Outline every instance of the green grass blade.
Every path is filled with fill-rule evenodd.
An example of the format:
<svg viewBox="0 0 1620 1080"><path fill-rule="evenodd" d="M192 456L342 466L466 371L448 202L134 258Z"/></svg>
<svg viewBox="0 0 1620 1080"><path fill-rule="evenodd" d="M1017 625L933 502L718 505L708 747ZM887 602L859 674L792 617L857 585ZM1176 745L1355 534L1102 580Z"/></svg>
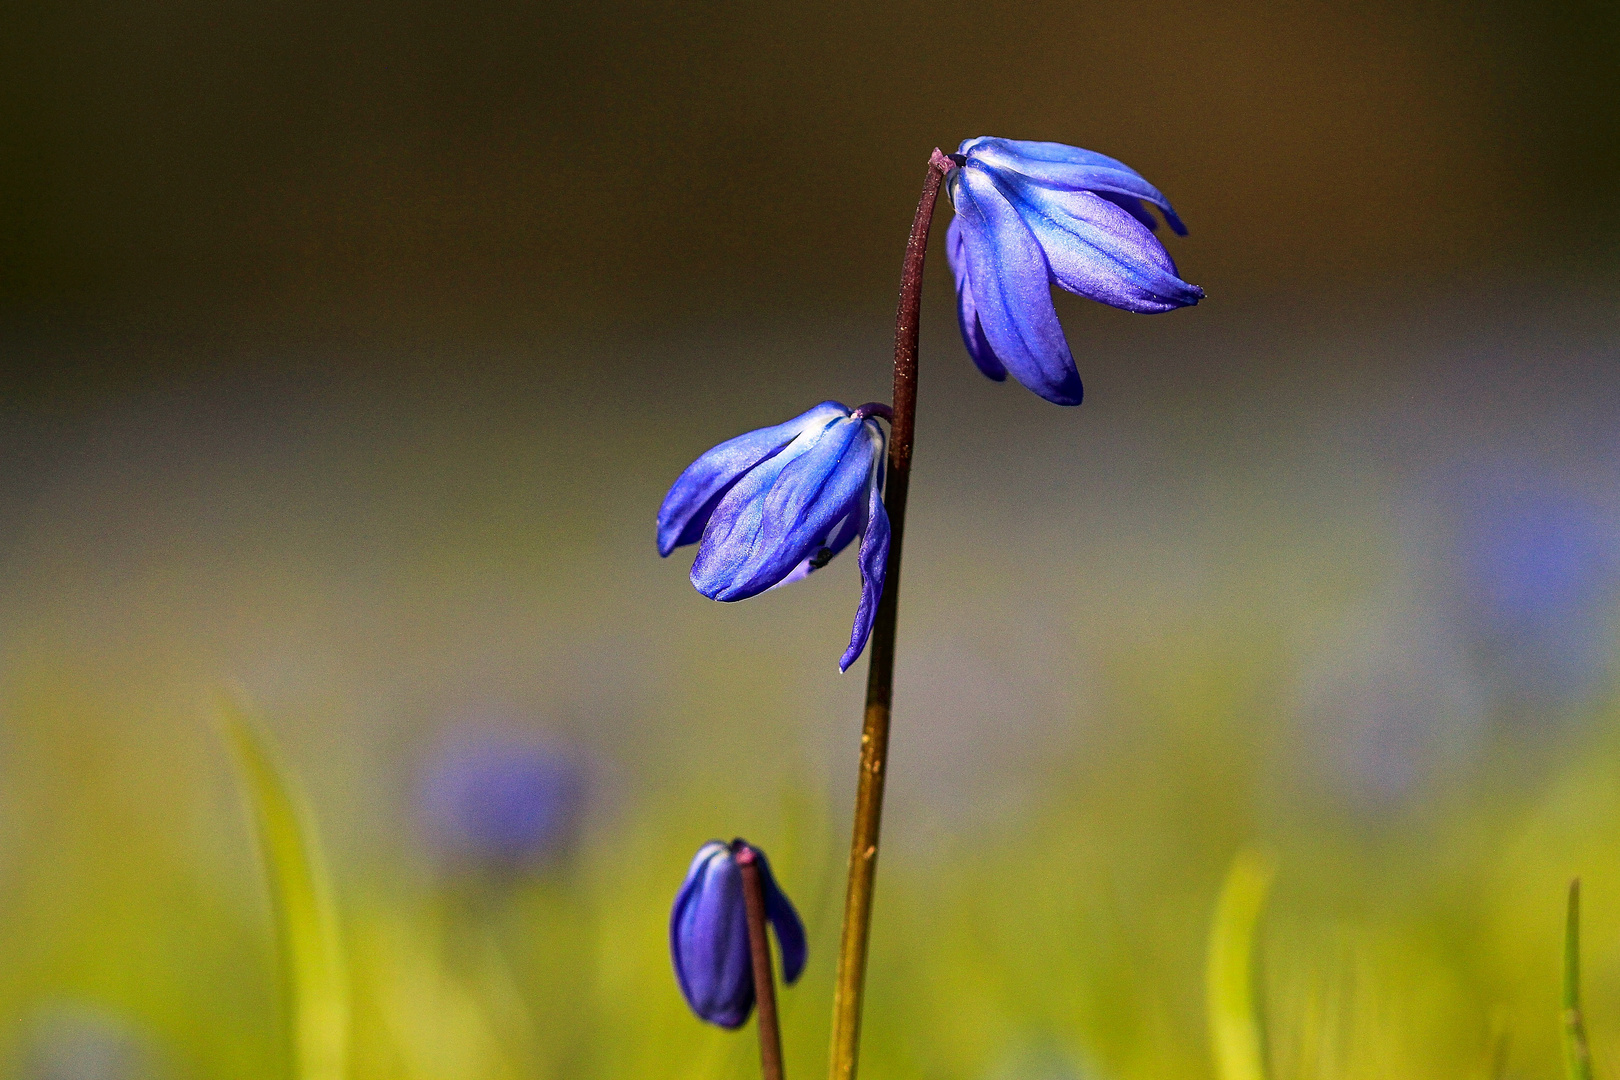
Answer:
<svg viewBox="0 0 1620 1080"><path fill-rule="evenodd" d="M234 701L221 697L218 711L246 786L273 905L288 1014L295 1080L343 1080L346 1073L349 1032L349 988L330 882L309 812L294 794L248 716Z"/></svg>
<svg viewBox="0 0 1620 1080"><path fill-rule="evenodd" d="M1254 941L1257 922L1276 869L1273 857L1254 848L1240 852L1229 870L1220 894L1210 931L1206 964L1206 1004L1210 1036L1218 1080L1265 1080L1264 1057L1255 1003L1254 970Z"/></svg>
<svg viewBox="0 0 1620 1080"><path fill-rule="evenodd" d="M1563 1042L1567 1080L1592 1080L1592 1066L1580 1002L1580 952L1579 941L1580 903L1580 883L1578 878L1572 880L1569 889L1564 950L1563 1013Z"/></svg>

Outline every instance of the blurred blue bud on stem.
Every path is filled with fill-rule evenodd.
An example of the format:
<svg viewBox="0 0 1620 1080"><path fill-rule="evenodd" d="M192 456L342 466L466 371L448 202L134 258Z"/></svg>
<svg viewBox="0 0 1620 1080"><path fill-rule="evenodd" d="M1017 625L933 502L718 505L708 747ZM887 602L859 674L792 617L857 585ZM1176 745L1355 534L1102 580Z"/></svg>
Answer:
<svg viewBox="0 0 1620 1080"><path fill-rule="evenodd" d="M1159 313L1198 303L1204 290L1181 279L1172 259L1154 233L1158 224L1147 204L1158 208L1178 236L1187 232L1165 196L1133 170L1113 158L1062 144L979 137L962 142L947 184L955 215L947 233L947 256L956 279L959 321L964 342L977 367L992 380L1003 381L1009 373L1040 397L1060 405L1079 405L1083 386L1052 301L1051 286L1135 313Z"/></svg>
<svg viewBox="0 0 1620 1080"><path fill-rule="evenodd" d="M684 471L667 494L656 519L659 555L666 556L679 546L699 543L690 578L700 593L718 601L738 601L801 579L822 567L858 537L862 592L848 647L839 661L845 671L864 650L883 588L890 537L889 521L882 501L885 437L875 418L889 416L888 406L869 404L853 410L829 400L784 423L743 434L709 450Z"/></svg>
<svg viewBox="0 0 1620 1080"><path fill-rule="evenodd" d="M688 1004L699 1018L727 1029L742 1026L754 1008L755 994L742 875L736 852L750 846L760 870L764 892L766 917L774 930L780 950L784 982L791 985L802 973L808 954L804 927L793 905L776 884L764 853L738 839L730 845L715 839L699 848L673 904L670 925L671 954L677 982Z"/></svg>

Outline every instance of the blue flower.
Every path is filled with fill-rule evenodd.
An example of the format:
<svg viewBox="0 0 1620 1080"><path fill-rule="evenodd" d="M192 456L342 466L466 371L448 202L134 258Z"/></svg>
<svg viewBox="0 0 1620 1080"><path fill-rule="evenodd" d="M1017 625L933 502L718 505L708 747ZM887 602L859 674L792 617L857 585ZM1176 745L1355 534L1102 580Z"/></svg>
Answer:
<svg viewBox="0 0 1620 1080"><path fill-rule="evenodd" d="M671 953L677 981L688 1004L702 1020L733 1029L746 1022L755 1000L741 871L733 855L741 839L729 845L715 839L701 846L674 901L670 926ZM767 919L776 932L785 983L792 984L801 974L808 955L804 927L794 907L775 882L763 852L755 848L764 888Z"/></svg>
<svg viewBox="0 0 1620 1080"><path fill-rule="evenodd" d="M570 755L542 740L518 732L498 730L465 732L438 748L423 769L418 790L418 804L426 839L444 862L458 867L503 873L538 868L559 858L575 840L585 801L585 783L578 764Z"/></svg>
<svg viewBox="0 0 1620 1080"><path fill-rule="evenodd" d="M1178 236L1187 232L1164 195L1127 166L1106 156L1061 144L982 137L963 141L947 183L956 214L947 232L947 255L956 278L960 328L969 353L984 375L1001 382L1008 373L1043 398L1060 405L1079 405L1083 387L1052 302L1050 285L1136 313L1158 313L1198 303L1204 291L1180 279L1171 257L1153 233L1158 224L1145 203L1158 207Z"/></svg>
<svg viewBox="0 0 1620 1080"><path fill-rule="evenodd" d="M885 438L874 417L888 414L887 406L867 405L854 410L829 400L785 423L743 434L709 450L679 476L658 512L658 552L664 557L683 544L700 543L690 578L700 593L718 601L738 601L802 578L825 565L858 536L862 592L848 647L839 663L845 671L864 649L883 587L890 536L889 521L881 500Z"/></svg>

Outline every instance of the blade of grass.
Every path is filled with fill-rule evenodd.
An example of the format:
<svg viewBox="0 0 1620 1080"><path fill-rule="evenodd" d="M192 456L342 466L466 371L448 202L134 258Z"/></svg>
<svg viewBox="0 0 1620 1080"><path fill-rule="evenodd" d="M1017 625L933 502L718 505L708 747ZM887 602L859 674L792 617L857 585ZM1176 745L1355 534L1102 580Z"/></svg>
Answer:
<svg viewBox="0 0 1620 1080"><path fill-rule="evenodd" d="M1210 1037L1219 1080L1264 1080L1265 1071L1260 1029L1256 1013L1253 971L1255 928L1275 871L1274 858L1266 852L1251 848L1239 852L1226 876L1212 920L1206 962L1206 1003Z"/></svg>
<svg viewBox="0 0 1620 1080"><path fill-rule="evenodd" d="M1569 885L1564 953L1563 1010L1563 1044L1567 1080L1592 1080L1592 1066L1580 1002L1580 959L1579 936L1580 908L1580 882L1577 877Z"/></svg>
<svg viewBox="0 0 1620 1080"><path fill-rule="evenodd" d="M233 700L220 694L216 709L245 784L247 797L255 822L261 856L273 905L296 1080L343 1080L346 1074L349 1032L349 988L330 882L309 811L292 790L245 710Z"/></svg>

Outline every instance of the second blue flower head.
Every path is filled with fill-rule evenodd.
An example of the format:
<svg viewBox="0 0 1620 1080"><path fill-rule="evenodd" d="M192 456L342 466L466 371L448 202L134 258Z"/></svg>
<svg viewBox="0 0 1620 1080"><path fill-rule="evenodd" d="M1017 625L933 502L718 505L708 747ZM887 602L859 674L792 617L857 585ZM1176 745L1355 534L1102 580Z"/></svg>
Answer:
<svg viewBox="0 0 1620 1080"><path fill-rule="evenodd" d="M670 489L658 513L657 548L664 557L680 546L699 543L690 578L700 593L718 601L739 601L802 578L825 565L858 537L862 592L848 647L839 662L844 671L863 651L882 592L891 531L882 501L885 437L875 417L888 413L885 406L867 405L854 410L829 400L784 423L751 431L714 447L689 466Z"/></svg>

